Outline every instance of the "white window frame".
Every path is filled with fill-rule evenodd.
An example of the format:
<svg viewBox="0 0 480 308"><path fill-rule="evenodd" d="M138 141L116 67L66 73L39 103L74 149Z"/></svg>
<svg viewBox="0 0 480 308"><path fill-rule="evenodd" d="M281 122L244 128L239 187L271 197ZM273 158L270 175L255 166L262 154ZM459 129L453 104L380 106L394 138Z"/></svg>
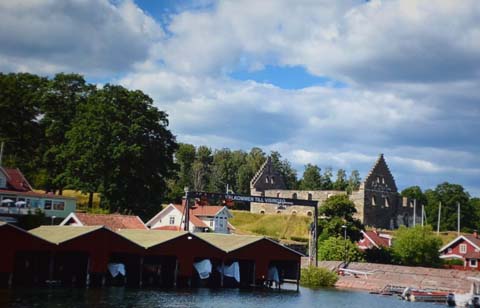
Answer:
<svg viewBox="0 0 480 308"><path fill-rule="evenodd" d="M464 244L460 244L459 247L459 252L463 254L466 254L467 252L467 245L463 243Z"/></svg>
<svg viewBox="0 0 480 308"><path fill-rule="evenodd" d="M478 267L478 260L476 259L469 259L469 265L470 267L474 267L474 268ZM474 264L472 264L472 261L474 261Z"/></svg>

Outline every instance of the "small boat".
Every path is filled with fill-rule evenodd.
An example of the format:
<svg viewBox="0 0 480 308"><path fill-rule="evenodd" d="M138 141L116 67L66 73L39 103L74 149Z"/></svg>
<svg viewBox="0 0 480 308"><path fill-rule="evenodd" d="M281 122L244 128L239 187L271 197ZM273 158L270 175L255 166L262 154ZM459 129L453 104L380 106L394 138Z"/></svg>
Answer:
<svg viewBox="0 0 480 308"><path fill-rule="evenodd" d="M419 289L405 288L404 292L403 292L401 297L405 300L413 302L427 302L446 303L449 296L452 297L452 293L445 291L441 291L427 290Z"/></svg>

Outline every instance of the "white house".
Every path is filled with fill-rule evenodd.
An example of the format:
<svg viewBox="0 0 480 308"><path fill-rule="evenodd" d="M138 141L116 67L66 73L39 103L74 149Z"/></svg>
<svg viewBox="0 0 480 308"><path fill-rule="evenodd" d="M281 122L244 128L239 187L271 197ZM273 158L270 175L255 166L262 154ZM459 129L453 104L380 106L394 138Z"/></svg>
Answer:
<svg viewBox="0 0 480 308"><path fill-rule="evenodd" d="M229 210L224 206L215 206L194 204L196 205L190 207L190 217L189 232L207 232L209 231L217 233L229 233L233 228L228 221L229 218L233 217ZM184 226L185 206L170 204L162 210L146 223L146 226L151 229L164 230L183 230Z"/></svg>

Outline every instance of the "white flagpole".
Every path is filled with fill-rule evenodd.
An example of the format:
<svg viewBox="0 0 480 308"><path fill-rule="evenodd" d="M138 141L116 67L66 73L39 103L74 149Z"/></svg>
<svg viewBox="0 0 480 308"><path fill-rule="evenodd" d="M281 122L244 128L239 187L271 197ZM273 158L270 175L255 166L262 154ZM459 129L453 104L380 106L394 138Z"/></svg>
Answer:
<svg viewBox="0 0 480 308"><path fill-rule="evenodd" d="M460 235L460 204L461 203L457 202L457 225L458 231L457 229L457 234Z"/></svg>

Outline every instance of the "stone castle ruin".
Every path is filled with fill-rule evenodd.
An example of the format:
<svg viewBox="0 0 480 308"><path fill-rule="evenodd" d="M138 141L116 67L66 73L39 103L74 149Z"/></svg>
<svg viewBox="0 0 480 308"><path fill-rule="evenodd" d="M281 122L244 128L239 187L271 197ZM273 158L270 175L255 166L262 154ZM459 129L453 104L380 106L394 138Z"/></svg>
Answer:
<svg viewBox="0 0 480 308"><path fill-rule="evenodd" d="M416 216L413 211L413 201L402 197L398 191L394 178L382 154L381 154L357 191L352 192L349 196L350 200L354 202L357 211L356 216L363 224L373 227L387 229L397 228L401 225L411 226L415 217L418 224L420 221L421 205L417 203ZM330 196L347 193L345 191L327 190L315 190L311 191L299 190L287 190L281 174L275 169L269 156L266 160L250 182L250 195L259 196L311 200L317 201L320 208L323 202ZM291 205L251 203L251 213L268 214L304 215L309 216L313 215L311 208L302 206Z"/></svg>

